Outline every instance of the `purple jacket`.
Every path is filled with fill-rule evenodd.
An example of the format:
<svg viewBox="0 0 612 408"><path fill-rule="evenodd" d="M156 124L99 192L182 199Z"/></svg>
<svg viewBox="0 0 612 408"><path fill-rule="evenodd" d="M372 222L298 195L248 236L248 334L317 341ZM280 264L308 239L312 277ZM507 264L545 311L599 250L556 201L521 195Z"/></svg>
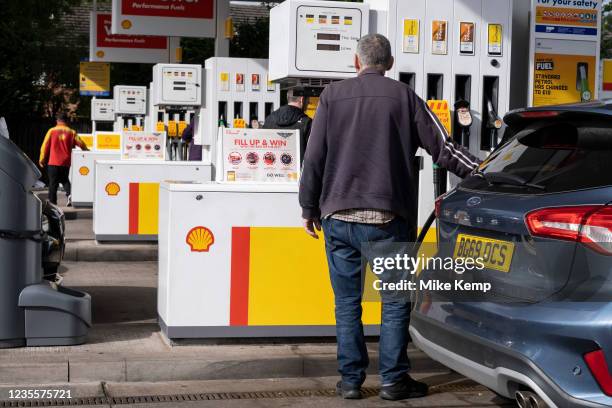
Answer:
<svg viewBox="0 0 612 408"><path fill-rule="evenodd" d="M440 122L423 101L407 85L384 76L375 70L367 69L357 77L328 85L323 92L317 109L305 155L300 183L299 198L304 218L318 218L344 209L369 208L392 211L416 226L417 205L416 182L419 170L415 164L415 154L419 148L424 148L433 158L434 163L464 178L481 162L466 150L451 140Z"/></svg>
<svg viewBox="0 0 612 408"><path fill-rule="evenodd" d="M202 145L195 144L193 143L194 131L194 122L191 122L185 129L182 134L181 137L183 141L189 143L189 161L202 161Z"/></svg>

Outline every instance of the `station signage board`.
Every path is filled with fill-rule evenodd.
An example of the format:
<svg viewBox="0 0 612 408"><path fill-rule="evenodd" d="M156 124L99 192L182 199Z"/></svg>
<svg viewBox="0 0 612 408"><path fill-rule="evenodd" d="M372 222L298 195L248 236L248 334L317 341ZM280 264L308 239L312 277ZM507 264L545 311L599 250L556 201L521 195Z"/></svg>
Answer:
<svg viewBox="0 0 612 408"><path fill-rule="evenodd" d="M148 63L153 63L176 62L177 56L177 48L180 48L180 39L169 38L165 36L121 35L116 35L111 33L111 14L105 13L91 13L90 20L90 61L107 62Z"/></svg>
<svg viewBox="0 0 612 408"><path fill-rule="evenodd" d="M216 33L216 19L215 0L112 0L112 34L142 35L152 35L213 38Z"/></svg>
<svg viewBox="0 0 612 408"><path fill-rule="evenodd" d="M79 83L79 87L80 95L87 96L110 96L110 63L92 62L80 62Z"/></svg>
<svg viewBox="0 0 612 408"><path fill-rule="evenodd" d="M567 0L563 1L545 0L535 0L532 8L531 81L531 106L540 106L591 101L596 98L597 82L599 71L600 24L602 0Z"/></svg>
<svg viewBox="0 0 612 408"><path fill-rule="evenodd" d="M297 182L299 175L300 158L299 153L299 130L238 129L224 128L221 133L222 145L220 161L223 169L223 181L230 182Z"/></svg>

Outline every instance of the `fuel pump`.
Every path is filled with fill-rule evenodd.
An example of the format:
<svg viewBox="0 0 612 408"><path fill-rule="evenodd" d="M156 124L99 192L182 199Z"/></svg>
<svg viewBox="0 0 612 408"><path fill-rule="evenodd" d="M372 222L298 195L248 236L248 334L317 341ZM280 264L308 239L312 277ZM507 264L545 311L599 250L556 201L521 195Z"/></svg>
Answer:
<svg viewBox="0 0 612 408"><path fill-rule="evenodd" d="M109 128L107 129L98 129L98 125L101 121L104 124L108 124L112 125L115 120L114 101L113 99L99 99L95 97L91 99L91 109L92 131L94 133L99 130L113 130Z"/></svg>
<svg viewBox="0 0 612 408"><path fill-rule="evenodd" d="M229 128L246 127L251 123L255 121L262 123L269 114L280 107L280 88L277 84L270 82L268 71L268 60L264 59L213 57L205 60L206 94L206 100L196 117L197 123L194 137L195 143L202 145L202 157L204 161L216 162L218 137L220 128Z"/></svg>
<svg viewBox="0 0 612 408"><path fill-rule="evenodd" d="M115 131L119 132L124 131L144 131L145 116L147 112L147 89L143 86L136 86L116 85L113 90L115 105L115 112L116 116L115 123Z"/></svg>
<svg viewBox="0 0 612 408"><path fill-rule="evenodd" d="M160 132L165 131L167 136L166 146L167 152L167 159L171 161L184 161L188 159L188 146L181 137L185 129L194 119L197 111L202 102L203 87L202 82L202 65L174 64L156 64L153 69L153 76L152 89L153 105L158 109L155 129Z"/></svg>

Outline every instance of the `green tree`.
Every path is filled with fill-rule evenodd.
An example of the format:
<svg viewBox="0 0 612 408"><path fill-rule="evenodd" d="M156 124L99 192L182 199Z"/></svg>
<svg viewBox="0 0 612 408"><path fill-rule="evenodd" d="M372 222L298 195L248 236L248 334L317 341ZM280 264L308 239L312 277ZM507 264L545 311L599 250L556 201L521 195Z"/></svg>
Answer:
<svg viewBox="0 0 612 408"><path fill-rule="evenodd" d="M69 40L60 40L61 36L67 32L59 20L60 15L70 13L71 8L79 4L82 0L1 0L0 5L2 16L0 23L0 88L0 115L18 114L25 115L48 116L61 106L75 103L78 96L72 91L78 84L78 63L87 44L85 38L73 38Z"/></svg>
<svg viewBox="0 0 612 408"><path fill-rule="evenodd" d="M232 57L253 58L268 58L269 38L269 18L258 18L251 21L238 24L235 28L235 35L230 44L230 54Z"/></svg>
<svg viewBox="0 0 612 408"><path fill-rule="evenodd" d="M214 56L214 46L215 42L214 39L206 38L181 38L182 56L182 62L186 64L200 64L204 65L204 61L209 58Z"/></svg>
<svg viewBox="0 0 612 408"><path fill-rule="evenodd" d="M602 30L601 51L601 58L612 58L612 3L608 2L608 3L604 5L603 12Z"/></svg>

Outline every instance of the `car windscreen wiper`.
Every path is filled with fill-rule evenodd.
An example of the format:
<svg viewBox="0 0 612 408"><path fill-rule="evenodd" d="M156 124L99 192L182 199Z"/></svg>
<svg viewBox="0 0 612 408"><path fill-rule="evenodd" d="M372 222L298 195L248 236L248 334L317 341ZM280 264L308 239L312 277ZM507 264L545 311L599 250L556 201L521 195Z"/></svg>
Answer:
<svg viewBox="0 0 612 408"><path fill-rule="evenodd" d="M491 172L485 173L480 171L475 173L475 175L480 177L487 181L491 185L507 185L521 187L531 188L541 190L546 190L546 187L538 184L530 183L522 177L517 175L501 172Z"/></svg>

